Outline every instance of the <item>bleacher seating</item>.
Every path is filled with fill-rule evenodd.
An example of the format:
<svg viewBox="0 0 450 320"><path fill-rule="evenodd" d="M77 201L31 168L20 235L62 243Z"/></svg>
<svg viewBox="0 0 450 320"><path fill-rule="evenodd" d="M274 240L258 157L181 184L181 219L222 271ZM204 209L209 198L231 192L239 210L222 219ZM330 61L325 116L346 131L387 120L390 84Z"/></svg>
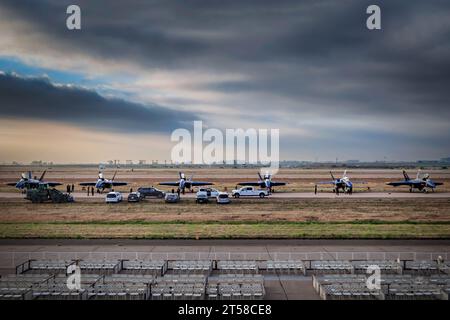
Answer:
<svg viewBox="0 0 450 320"><path fill-rule="evenodd" d="M260 268L266 269L265 270L269 273L284 273L291 274L289 273L300 274L305 274L306 270L305 266L303 262L299 260L269 260L264 262Z"/></svg>
<svg viewBox="0 0 450 320"><path fill-rule="evenodd" d="M354 260L315 260L311 261L289 260L174 260L170 261L162 260L143 261L137 260L29 260L17 266L15 275L0 276L0 299L15 300L69 300L98 299L102 300L155 299L262 299L266 296L264 278L271 279L275 276L290 279L300 279L312 273L312 285L322 299L331 299L346 300L350 299L435 300L447 300L450 292L450 276L448 272L448 263L440 259L436 261ZM81 273L81 288L70 290L67 285L67 268L72 265L79 265ZM372 273L366 274L370 265L376 265L381 269L380 288L368 290L367 279Z"/></svg>
<svg viewBox="0 0 450 320"><path fill-rule="evenodd" d="M264 282L264 277L260 274L221 274L217 277L209 277L206 292L206 297L211 300L222 299L226 300L233 299L263 299L265 295Z"/></svg>
<svg viewBox="0 0 450 320"><path fill-rule="evenodd" d="M366 282L368 276L360 274L341 274L339 275L333 275L313 276L313 286L323 299L368 299L417 300L448 300L448 293L445 289L449 287L450 281L450 277L446 276L424 276L402 275L391 274L381 275L379 290L368 290Z"/></svg>
<svg viewBox="0 0 450 320"><path fill-rule="evenodd" d="M197 274L166 274L165 276L156 278L156 283L151 288L151 299L160 300L185 299L189 300L194 299L204 299L205 293L205 289L207 278L205 275Z"/></svg>
<svg viewBox="0 0 450 320"><path fill-rule="evenodd" d="M118 273L121 269L121 265L120 261L107 261L87 260L81 260L78 264L83 274L87 273L91 273L95 274L99 273L103 274L107 274Z"/></svg>
<svg viewBox="0 0 450 320"><path fill-rule="evenodd" d="M334 274L349 273L353 273L354 269L353 265L348 261L330 260L319 260L315 261L311 261L311 272L314 274Z"/></svg>
<svg viewBox="0 0 450 320"><path fill-rule="evenodd" d="M238 273L257 273L258 271L258 266L256 262L257 261L249 260L251 261L243 260L219 260L217 263L217 268L218 270L223 272Z"/></svg>
<svg viewBox="0 0 450 320"><path fill-rule="evenodd" d="M167 271L168 265L167 261L161 260L150 260L152 261L147 260L143 261L137 260L124 260L122 264L122 268L123 272L128 273L148 274L155 275L163 275Z"/></svg>
<svg viewBox="0 0 450 320"><path fill-rule="evenodd" d="M373 260L367 261L352 261L353 268L355 273L366 273L367 269L371 266L376 265L380 270L382 274L401 274L402 272L402 267L401 263L397 261L387 260Z"/></svg>
<svg viewBox="0 0 450 320"><path fill-rule="evenodd" d="M173 270L175 274L176 273L201 273L208 274L212 271L213 267L213 261L209 260L175 260L177 261L173 261L169 264L169 268Z"/></svg>

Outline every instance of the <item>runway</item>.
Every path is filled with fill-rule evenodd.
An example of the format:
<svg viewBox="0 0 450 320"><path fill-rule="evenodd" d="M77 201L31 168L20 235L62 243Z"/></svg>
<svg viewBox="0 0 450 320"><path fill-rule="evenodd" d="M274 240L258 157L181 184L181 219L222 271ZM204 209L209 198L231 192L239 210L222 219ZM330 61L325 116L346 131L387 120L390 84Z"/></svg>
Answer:
<svg viewBox="0 0 450 320"><path fill-rule="evenodd" d="M450 240L130 240L114 240L110 239L96 240L58 239L31 239L17 240L0 240L0 269L12 269L18 264L30 259L89 259L100 260L117 259L168 260L185 259L242 260L282 260L286 259L313 260L385 260L389 259L416 260L427 260L436 259L439 255L446 260L450 258Z"/></svg>
<svg viewBox="0 0 450 320"><path fill-rule="evenodd" d="M307 192L299 193L293 193L285 192L273 193L266 198L296 199L312 199L316 198L321 199L334 199L357 198L361 199L370 198L377 198L384 199L388 198L393 199L416 198L450 198L450 192L434 192L429 193L415 192L411 193L407 191L405 192L356 192L350 195L341 193L337 195L331 192L320 192L316 194ZM72 194L75 200L78 199L85 199L100 200L104 201L106 193L100 194L95 193L94 196L89 196L85 193L76 192ZM24 198L24 194L17 192L0 192L0 199L19 199ZM188 193L184 194L181 194L181 198L194 199L197 195L194 193ZM129 193L123 193L124 198L125 200ZM254 198L256 197L240 197L244 199Z"/></svg>

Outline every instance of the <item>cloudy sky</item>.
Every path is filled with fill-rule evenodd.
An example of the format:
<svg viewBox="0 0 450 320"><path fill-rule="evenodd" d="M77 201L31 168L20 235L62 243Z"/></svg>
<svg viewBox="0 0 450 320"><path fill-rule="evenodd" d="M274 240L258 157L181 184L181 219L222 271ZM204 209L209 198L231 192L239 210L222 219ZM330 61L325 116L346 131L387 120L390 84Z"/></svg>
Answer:
<svg viewBox="0 0 450 320"><path fill-rule="evenodd" d="M0 0L0 161L29 161L38 159L59 162L101 162L110 159L170 159L170 133L177 128L192 128L192 120L202 120L206 128L279 128L281 159L316 160L348 159L383 160L433 159L450 155L450 2L446 0L411 0L381 1L347 0L337 1L189 0L118 1L80 0ZM382 31L369 31L366 27L366 7L377 3L382 9ZM69 31L66 27L66 9L69 4L78 4L82 11L82 31Z"/></svg>

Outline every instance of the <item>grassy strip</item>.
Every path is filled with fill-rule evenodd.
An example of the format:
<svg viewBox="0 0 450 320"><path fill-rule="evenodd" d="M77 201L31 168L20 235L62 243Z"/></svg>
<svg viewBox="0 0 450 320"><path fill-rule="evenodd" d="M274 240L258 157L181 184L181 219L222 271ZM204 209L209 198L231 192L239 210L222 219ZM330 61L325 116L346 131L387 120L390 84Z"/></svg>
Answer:
<svg viewBox="0 0 450 320"><path fill-rule="evenodd" d="M300 238L323 239L329 238L338 239L350 238L371 239L428 239L433 238L450 239L450 224L418 223L411 224L407 223L370 224L354 223L264 223L255 224L193 223L156 223L134 224L125 223L120 224L108 223L99 224L61 223L24 223L20 224L6 223L0 225L0 238L117 238L158 239L197 239L202 238L213 239L244 238L248 239L255 238Z"/></svg>

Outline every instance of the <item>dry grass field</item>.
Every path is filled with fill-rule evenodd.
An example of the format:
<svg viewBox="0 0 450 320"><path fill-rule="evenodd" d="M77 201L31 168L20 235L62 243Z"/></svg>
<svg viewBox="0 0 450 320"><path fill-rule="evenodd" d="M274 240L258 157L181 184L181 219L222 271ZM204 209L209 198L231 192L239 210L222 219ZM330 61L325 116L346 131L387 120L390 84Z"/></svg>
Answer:
<svg viewBox="0 0 450 320"><path fill-rule="evenodd" d="M139 203L130 203L108 204L81 200L75 203L63 204L54 204L50 203L34 204L27 201L17 199L0 202L0 223L27 223L72 222L85 223L112 222L116 223L139 222L218 222L222 223L231 222L370 222L374 221L393 222L407 221L412 222L450 222L450 199L440 198L434 199L430 202L425 198L411 199L283 199L278 198L254 199L243 199L233 199L230 205L218 205L214 203L204 204L196 204L194 199L184 199L176 204L167 204L162 200L157 199L145 200Z"/></svg>
<svg viewBox="0 0 450 320"><path fill-rule="evenodd" d="M179 204L166 204L161 200L153 199L131 204L126 202L110 205L87 198L81 198L70 204L34 204L19 198L1 198L1 192L19 192L3 184L16 180L26 168L0 167L0 238L7 238L450 238L450 198L358 198L344 197L340 199L314 198L308 199L286 198L248 199L234 199L230 205L218 205L211 203L204 205L196 204L193 198L184 198ZM278 188L279 192L311 192L316 181L329 180L328 169L282 169L274 180L289 182L288 187ZM122 188L124 192L142 186L156 185L160 181L177 180L178 169L121 169L115 179L130 182L129 186ZM197 169L193 179L213 181L219 189L234 188L236 183L256 179L256 171L251 169L218 169ZM409 192L404 189L392 189L384 184L388 181L401 179L401 171L386 169L348 170L349 176L356 180L364 180L374 191ZM68 184L84 181L95 181L98 169L94 167L85 168L75 167L55 167L49 171L47 179ZM435 170L430 173L432 178L446 183L440 191L448 191L450 184L450 170ZM111 177L114 170L106 170L105 177ZM194 172L186 170L188 176ZM40 175L40 170L35 171L36 175ZM323 193L330 190L322 188ZM409 170L412 177L414 170Z"/></svg>

